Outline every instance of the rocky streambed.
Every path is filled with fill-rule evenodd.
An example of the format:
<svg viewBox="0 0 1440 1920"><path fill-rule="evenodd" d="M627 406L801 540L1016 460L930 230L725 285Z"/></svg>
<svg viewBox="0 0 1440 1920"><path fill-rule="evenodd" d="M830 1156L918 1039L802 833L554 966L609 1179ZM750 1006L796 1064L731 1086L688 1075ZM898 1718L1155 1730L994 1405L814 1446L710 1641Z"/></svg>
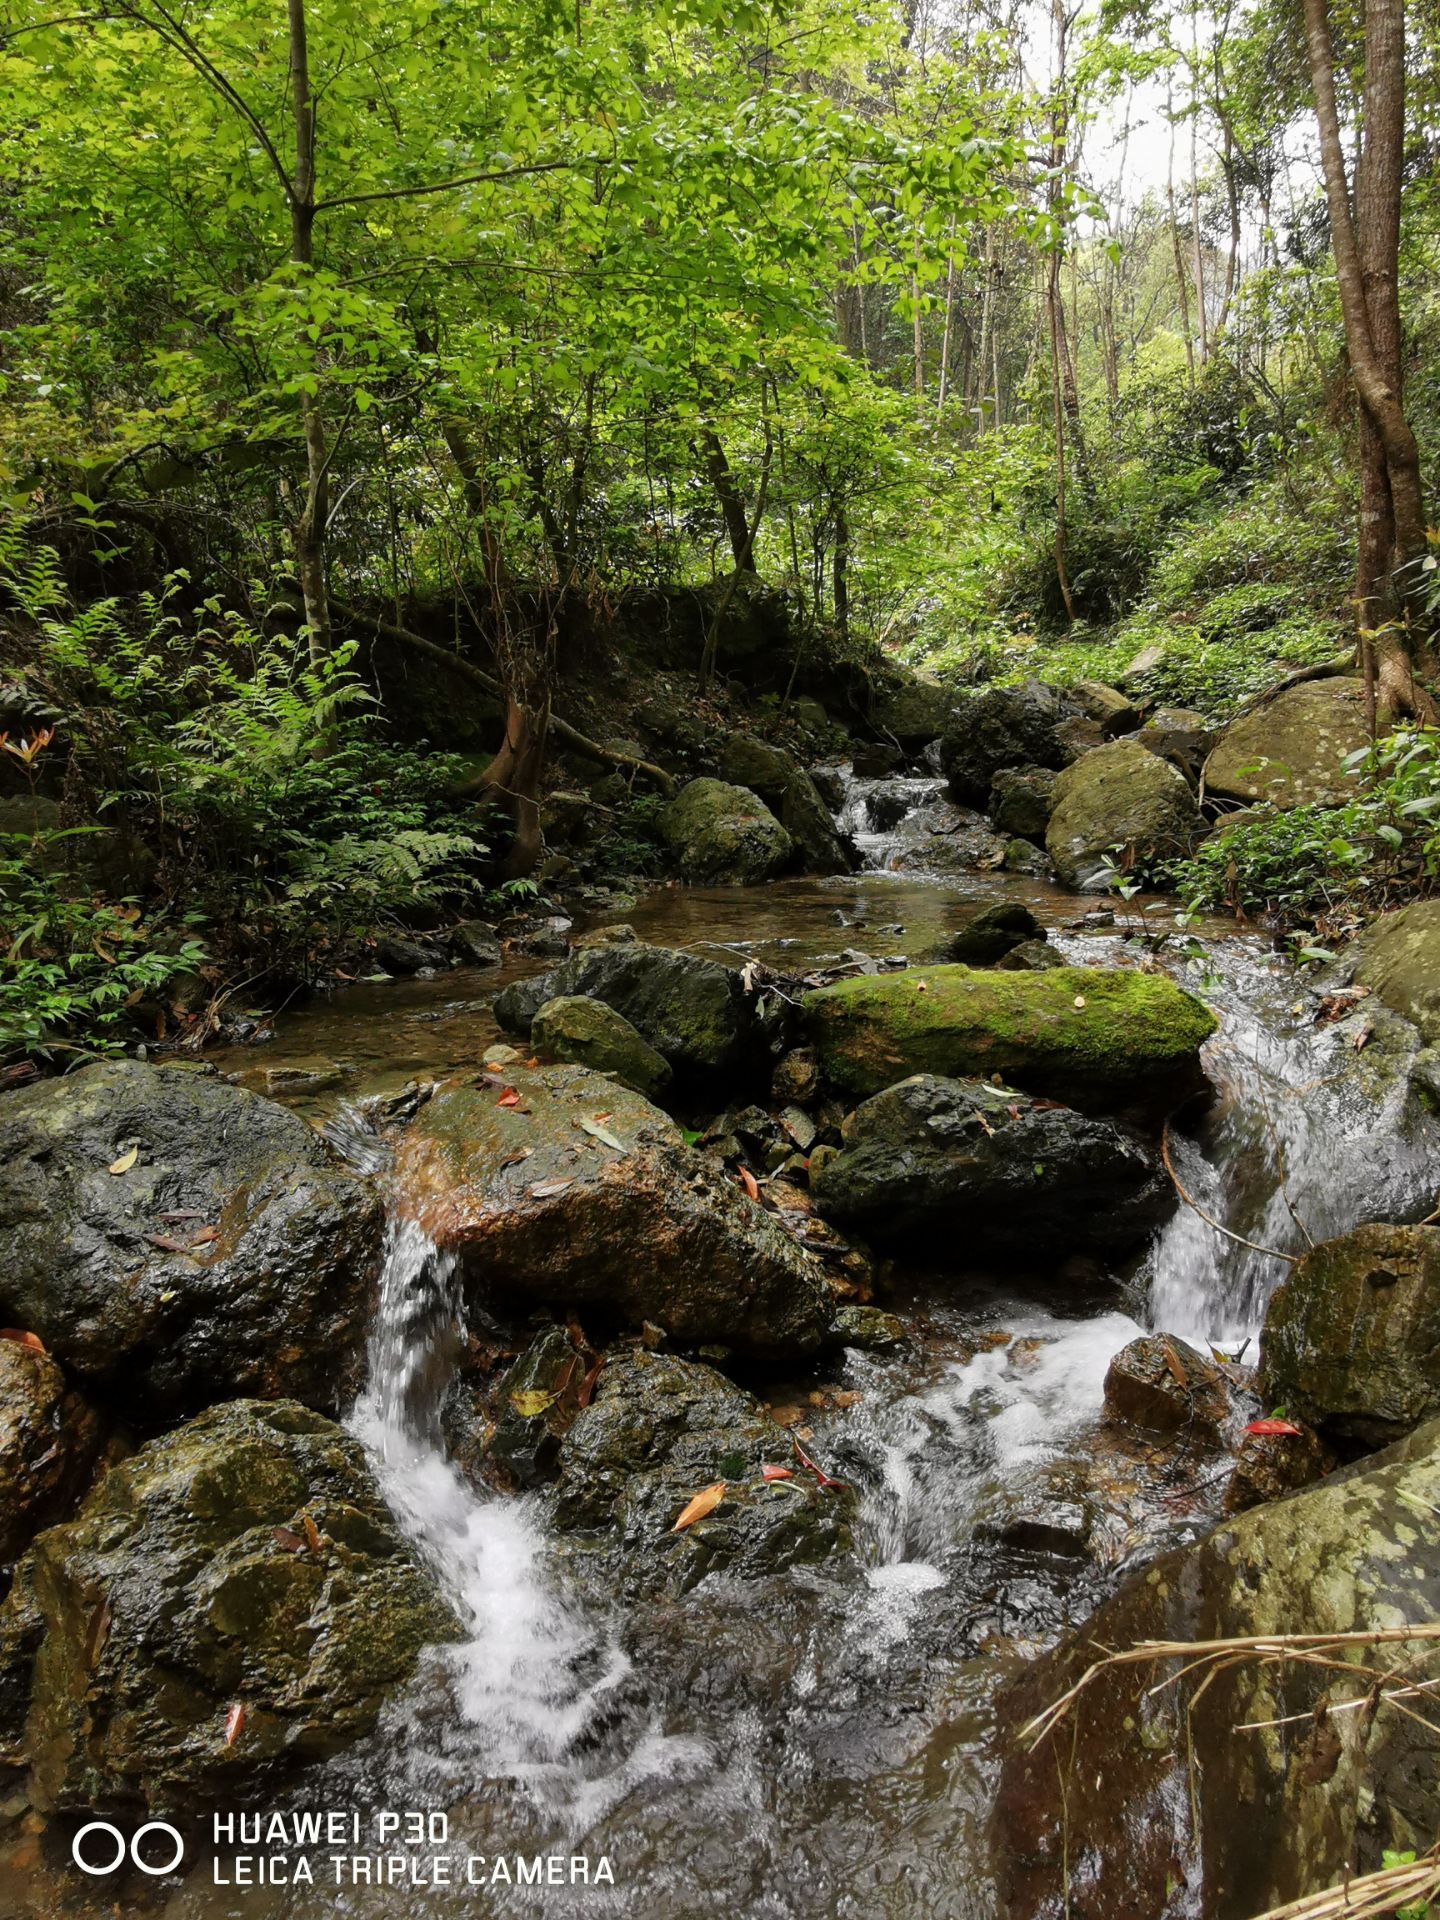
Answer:
<svg viewBox="0 0 1440 1920"><path fill-rule="evenodd" d="M181 1917L554 1912L875 1916L1254 1911L1319 1875L1433 1838L1434 1754L1384 1711L1326 1767L1298 1734L1232 1735L1243 1719L1314 1729L1334 1675L1241 1672L1209 1692L1199 1790L1189 1792L1182 1694L1141 1709L1121 1678L1096 1691L1062 1768L1016 1735L1106 1645L1423 1619L1440 1464L1436 1229L1437 1153L1424 1037L1372 997L1307 985L1255 935L1209 926L1192 949L1162 901L1116 910L1020 870L1006 839L923 772L836 786L837 824L875 865L852 875L654 891L613 921L565 928L560 953L374 987L281 1018L272 1042L195 1068L116 1062L5 1097L2 1316L33 1339L0 1341L9 1595L0 1618L0 1755L9 1767L0 1868L17 1912L47 1916L114 1906L67 1865L82 1819L165 1814L191 1843L190 1871L124 1881L128 1901ZM246 1884L234 1849L210 1845L215 1809L439 1812L392 1884L334 1878L327 1847L287 1846L284 1883ZM601 1884L475 1883L466 1862L540 1856L610 1863ZM1283 1402L1287 1432L1246 1431Z"/></svg>

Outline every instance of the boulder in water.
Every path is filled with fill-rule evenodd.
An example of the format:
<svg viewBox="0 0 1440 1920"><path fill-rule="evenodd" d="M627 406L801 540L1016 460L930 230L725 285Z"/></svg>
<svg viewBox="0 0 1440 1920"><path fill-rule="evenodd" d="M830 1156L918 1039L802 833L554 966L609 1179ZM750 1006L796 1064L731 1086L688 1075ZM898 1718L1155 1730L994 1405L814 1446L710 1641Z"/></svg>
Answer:
<svg viewBox="0 0 1440 1920"><path fill-rule="evenodd" d="M289 1396L329 1410L346 1401L357 1384L378 1259L382 1209L368 1183L334 1162L320 1137L296 1114L264 1098L194 1070L112 1061L20 1089L0 1103L0 1227L8 1250L0 1279L0 1313L10 1324L33 1330L74 1379L145 1427L228 1394Z"/></svg>
<svg viewBox="0 0 1440 1920"><path fill-rule="evenodd" d="M70 1387L53 1359L16 1339L0 1339L0 1577L38 1530L68 1516L93 1470L104 1439L104 1426L98 1414Z"/></svg>
<svg viewBox="0 0 1440 1920"><path fill-rule="evenodd" d="M751 1395L708 1366L643 1351L613 1359L600 1373L591 1405L576 1418L563 1443L552 1511L577 1567L592 1561L594 1583L635 1596L686 1592L711 1572L745 1580L767 1576L792 1566L815 1564L851 1547L852 1492L839 1484L822 1487L815 1475L798 1466L790 1435L774 1423ZM717 1500L701 1517L677 1532L676 1523L695 1497L708 1489L719 1489ZM791 1478L766 1480L765 1466L790 1471Z"/></svg>
<svg viewBox="0 0 1440 1920"><path fill-rule="evenodd" d="M1127 1650L1146 1640L1187 1643L1293 1634L1358 1633L1432 1621L1440 1576L1440 1534L1428 1519L1440 1505L1440 1422L1433 1422L1383 1454L1286 1499L1245 1512L1199 1542L1167 1553L1135 1577L1001 1699L1001 1723L1009 1733L992 1833L1007 1920L1111 1920L1117 1914L1242 1920L1381 1865L1382 1850L1428 1847L1434 1832L1434 1740L1427 1728L1383 1705L1356 1738L1357 1713L1327 1718L1326 1707L1366 1698L1372 1680L1358 1663L1374 1659L1428 1681L1437 1671L1436 1643L1393 1643L1378 1653L1352 1652L1358 1670L1244 1657L1179 1673L1192 1657L1105 1667L1083 1688L1060 1727L1036 1745L1021 1729L1075 1685L1106 1649Z"/></svg>
<svg viewBox="0 0 1440 1920"><path fill-rule="evenodd" d="M1208 1009L1164 975L1127 970L1063 966L1041 973L1007 973L944 965L877 977L858 976L814 991L802 1001L803 1018L826 1075L837 1088L856 1096L873 1094L912 1074L930 1072L960 1079L994 1075L1030 1091L1101 1111L1199 1086L1198 1051L1217 1026Z"/></svg>
<svg viewBox="0 0 1440 1920"><path fill-rule="evenodd" d="M881 733L892 739L907 753L916 753L945 733L955 706L955 694L939 682L917 677L908 677L877 688L871 713L872 722Z"/></svg>
<svg viewBox="0 0 1440 1920"><path fill-rule="evenodd" d="M1062 953L1043 936L1021 942L1001 957L995 964L1001 971L1039 971L1055 969L1067 964Z"/></svg>
<svg viewBox="0 0 1440 1920"><path fill-rule="evenodd" d="M630 1022L600 999L579 995L565 995L546 1002L537 1011L531 1025L530 1041L539 1053L559 1061L582 1065L613 1075L648 1098L664 1092L673 1074L666 1059L647 1043Z"/></svg>
<svg viewBox="0 0 1440 1920"><path fill-rule="evenodd" d="M1306 804L1338 805L1355 793L1354 780L1341 766L1345 757L1369 745L1363 682L1355 678L1335 677L1297 685L1259 704L1229 724L1204 764L1206 790L1215 797L1249 804L1262 800L1284 809Z"/></svg>
<svg viewBox="0 0 1440 1920"><path fill-rule="evenodd" d="M1440 1046L1440 900L1421 901L1373 921L1359 938L1360 958L1355 977L1386 1006L1414 1024L1430 1047Z"/></svg>
<svg viewBox="0 0 1440 1920"><path fill-rule="evenodd" d="M977 807L985 805L994 776L1003 768L1038 767L1059 769L1070 756L1055 730L1078 712L1075 703L1047 684L1031 681L1017 687L991 687L969 695L957 706L942 740L941 763L952 793L959 802Z"/></svg>
<svg viewBox="0 0 1440 1920"><path fill-rule="evenodd" d="M979 966L993 965L1025 940L1045 939L1044 929L1033 913L1022 902L1005 900L991 901L961 902L949 909L950 917L960 922L940 940L926 959L926 963L955 963Z"/></svg>
<svg viewBox="0 0 1440 1920"><path fill-rule="evenodd" d="M648 1320L682 1342L721 1341L756 1352L801 1353L818 1347L830 1324L832 1304L821 1266L709 1158L690 1147L679 1127L641 1096L580 1066L515 1071L511 1094L484 1078L479 1084L451 1083L434 1094L400 1143L398 1175L416 1215L438 1243L459 1253L467 1287L482 1303L506 1297L602 1308L635 1328Z"/></svg>
<svg viewBox="0 0 1440 1920"><path fill-rule="evenodd" d="M657 823L659 834L673 857L680 877L688 881L708 885L752 884L772 877L790 862L795 847L790 835L760 798L750 790L711 778L689 782L661 813Z"/></svg>
<svg viewBox="0 0 1440 1920"><path fill-rule="evenodd" d="M793 842L803 871L825 875L853 871L857 863L855 852L836 827L831 810L813 778L781 750L747 733L733 733L726 738L720 752L720 771L725 781L754 793L776 813Z"/></svg>
<svg viewBox="0 0 1440 1920"><path fill-rule="evenodd" d="M495 1016L507 1031L529 1038L535 1016L546 1002L566 995L597 999L623 1016L652 1048L669 1062L680 1084L706 1090L762 1077L788 1042L791 1032L788 1004L760 989L748 989L741 969L689 953L637 943L576 952L558 968L507 987L494 1001Z"/></svg>
<svg viewBox="0 0 1440 1920"><path fill-rule="evenodd" d="M1262 1340L1261 1369L1266 1398L1298 1412L1328 1438L1374 1446L1386 1444L1440 1413L1440 1228L1370 1224L1307 1251L1269 1301Z"/></svg>
<svg viewBox="0 0 1440 1920"><path fill-rule="evenodd" d="M32 1758L31 1799L43 1811L134 1803L173 1808L244 1792L288 1763L324 1759L372 1728L387 1696L409 1676L426 1644L460 1635L452 1611L397 1531L356 1439L297 1402L224 1402L149 1444L106 1475L72 1522L42 1533L22 1565L0 1626L11 1660L11 1695L29 1695L25 1744Z"/></svg>
<svg viewBox="0 0 1440 1920"><path fill-rule="evenodd" d="M875 1245L950 1245L961 1229L969 1246L1039 1257L1081 1249L1119 1252L1138 1243L1173 1210L1174 1195L1153 1154L1115 1124L981 1082L917 1075L867 1100L846 1120L841 1148L812 1173L811 1192L818 1213L863 1233Z"/></svg>
<svg viewBox="0 0 1440 1920"><path fill-rule="evenodd" d="M1201 830L1201 816L1190 786L1178 769L1131 740L1118 740L1087 754L1059 775L1055 788L1053 809L1046 831L1046 847L1062 882L1083 890L1105 890L1105 858L1132 856L1141 868L1187 855Z"/></svg>
<svg viewBox="0 0 1440 1920"><path fill-rule="evenodd" d="M1106 1421L1147 1432L1179 1437L1203 1447L1220 1447L1238 1420L1229 1383L1217 1364L1177 1337L1164 1334L1144 1335L1128 1344L1110 1363L1103 1388Z"/></svg>
<svg viewBox="0 0 1440 1920"><path fill-rule="evenodd" d="M987 801L987 809L998 833L1044 844L1047 827L1054 804L1055 788L1058 775L1054 770L1041 767L1002 768L993 778Z"/></svg>

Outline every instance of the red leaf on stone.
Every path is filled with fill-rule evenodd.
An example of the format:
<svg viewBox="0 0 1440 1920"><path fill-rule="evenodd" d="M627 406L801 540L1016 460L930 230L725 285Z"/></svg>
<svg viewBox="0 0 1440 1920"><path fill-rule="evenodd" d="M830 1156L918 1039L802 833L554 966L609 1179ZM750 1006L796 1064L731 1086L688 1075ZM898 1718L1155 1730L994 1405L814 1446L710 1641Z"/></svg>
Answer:
<svg viewBox="0 0 1440 1920"><path fill-rule="evenodd" d="M0 1339L11 1341L29 1349L44 1354L46 1350L39 1336L31 1332L13 1328L0 1328Z"/></svg>
<svg viewBox="0 0 1440 1920"><path fill-rule="evenodd" d="M1273 1418L1263 1418L1249 1422L1245 1430L1247 1434L1261 1436L1299 1436L1303 1432L1300 1427L1286 1420Z"/></svg>
<svg viewBox="0 0 1440 1920"><path fill-rule="evenodd" d="M508 1087L495 1102L498 1107L511 1108L518 1108L521 1103L521 1097L514 1087Z"/></svg>
<svg viewBox="0 0 1440 1920"><path fill-rule="evenodd" d="M758 1184L752 1172L748 1168L742 1167L738 1169L740 1181L749 1197L753 1200L758 1201L760 1197Z"/></svg>
<svg viewBox="0 0 1440 1920"><path fill-rule="evenodd" d="M244 1727L247 1710L242 1702L231 1706L225 1722L225 1746L228 1748L234 1745Z"/></svg>
<svg viewBox="0 0 1440 1920"><path fill-rule="evenodd" d="M795 1477L793 1469L767 1463L762 1466L762 1479L766 1482L772 1482L789 1480Z"/></svg>

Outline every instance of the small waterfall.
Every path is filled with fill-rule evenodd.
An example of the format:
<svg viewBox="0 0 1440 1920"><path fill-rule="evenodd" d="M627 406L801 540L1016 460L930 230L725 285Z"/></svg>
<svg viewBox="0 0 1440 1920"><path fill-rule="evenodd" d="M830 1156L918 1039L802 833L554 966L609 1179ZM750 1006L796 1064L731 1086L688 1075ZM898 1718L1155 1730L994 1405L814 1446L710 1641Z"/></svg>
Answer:
<svg viewBox="0 0 1440 1920"><path fill-rule="evenodd" d="M834 818L840 831L854 841L864 870L889 871L918 843L911 823L925 809L944 802L946 782L937 775L860 777L847 767L835 770L843 794Z"/></svg>

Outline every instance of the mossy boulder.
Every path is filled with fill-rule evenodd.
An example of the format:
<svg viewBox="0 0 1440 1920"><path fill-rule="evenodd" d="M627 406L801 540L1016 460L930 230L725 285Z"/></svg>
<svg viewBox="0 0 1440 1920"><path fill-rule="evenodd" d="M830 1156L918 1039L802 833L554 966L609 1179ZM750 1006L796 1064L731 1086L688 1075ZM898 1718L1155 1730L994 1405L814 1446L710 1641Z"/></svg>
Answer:
<svg viewBox="0 0 1440 1920"><path fill-rule="evenodd" d="M851 872L857 864L855 852L838 830L830 810L811 775L797 765L787 753L748 733L732 733L723 742L718 760L724 781L755 794L776 814L793 843L798 864L804 871L821 874Z"/></svg>
<svg viewBox="0 0 1440 1920"><path fill-rule="evenodd" d="M1131 740L1118 740L1087 753L1057 777L1045 839L1047 850L1062 882L1083 890L1104 890L1103 868L1107 856L1117 848L1143 866L1188 854L1201 831L1201 816L1190 786L1178 769Z"/></svg>
<svg viewBox="0 0 1440 1920"><path fill-rule="evenodd" d="M1120 1913L1160 1920L1242 1920L1380 1866L1385 1849L1423 1851L1434 1839L1436 1758L1429 1728L1390 1708L1325 1717L1324 1708L1363 1702L1371 1686L1368 1661L1431 1681L1440 1669L1435 1642L1340 1648L1337 1665L1243 1659L1178 1675L1190 1656L1105 1668L1085 1687L1060 1727L1037 1745L1020 1730L1082 1678L1104 1649L1128 1649L1145 1640L1180 1642L1368 1631L1432 1621L1440 1577L1440 1422L1432 1422L1383 1454L1286 1499L1251 1509L1195 1544L1167 1553L1135 1577L1000 1699L999 1714L1007 1741L992 1835L1006 1920L1111 1920Z"/></svg>
<svg viewBox="0 0 1440 1920"><path fill-rule="evenodd" d="M1045 683L1031 681L1020 686L988 688L971 694L956 706L942 740L941 763L954 798L966 805L984 806L994 777L1002 768L1021 767L1061 768L1073 755L1056 732L1062 723L1077 716L1077 703Z"/></svg>
<svg viewBox="0 0 1440 1920"><path fill-rule="evenodd" d="M33 1653L31 1672L11 1682L29 1696L25 1744L32 1763L29 1794L39 1809L94 1809L131 1803L168 1808L227 1799L291 1763L324 1759L373 1727L386 1697L409 1676L426 1644L459 1637L460 1626L435 1583L397 1532L358 1442L324 1417L294 1402L231 1401L217 1406L148 1445L106 1475L73 1521L41 1534L21 1568L7 1611L24 1631L11 1634L12 1661Z"/></svg>
<svg viewBox="0 0 1440 1920"><path fill-rule="evenodd" d="M1368 987L1384 1005L1413 1023L1429 1046L1440 1046L1440 900L1421 901L1374 921L1359 938L1360 956L1355 979Z"/></svg>
<svg viewBox="0 0 1440 1920"><path fill-rule="evenodd" d="M0 1578L39 1529L66 1517L94 1469L106 1433L101 1417L68 1384L52 1358L12 1339L0 1339Z"/></svg>
<svg viewBox="0 0 1440 1920"><path fill-rule="evenodd" d="M959 1078L1000 1076L1005 1082L1089 1109L1116 1107L1198 1085L1198 1050L1216 1029L1215 1019L1203 1005L1164 975L1125 970L1062 966L1042 972L1002 972L943 965L877 977L860 976L813 991L802 1002L803 1017L826 1074L835 1087L865 1097L917 1072Z"/></svg>
<svg viewBox="0 0 1440 1920"><path fill-rule="evenodd" d="M1058 774L1052 769L1037 767L1003 768L993 777L986 805L998 833L1043 844L1054 803Z"/></svg>
<svg viewBox="0 0 1440 1920"><path fill-rule="evenodd" d="M669 1062L680 1086L706 1092L764 1076L792 1038L789 1006L774 995L748 989L741 969L686 952L634 943L578 951L556 969L510 985L494 1001L495 1016L505 1030L529 1040L535 1016L549 1000L580 995L602 1002L625 1018L648 1045Z"/></svg>
<svg viewBox="0 0 1440 1920"><path fill-rule="evenodd" d="M944 734L955 706L955 693L938 682L918 677L908 677L877 688L870 718L881 734L892 739L907 753L917 752Z"/></svg>
<svg viewBox="0 0 1440 1920"><path fill-rule="evenodd" d="M1204 763L1206 791L1218 798L1247 803L1266 801L1282 809L1308 804L1337 805L1354 793L1354 780L1341 768L1344 757L1369 745L1363 682L1356 678L1336 677L1297 685L1260 704L1228 726Z"/></svg>
<svg viewBox="0 0 1440 1920"><path fill-rule="evenodd" d="M511 1069L516 1100L502 1105L491 1075L475 1085L455 1081L440 1089L417 1115L398 1149L402 1191L437 1242L458 1252L468 1294L486 1308L505 1298L598 1309L632 1328L650 1321L683 1342L721 1341L756 1352L796 1354L815 1349L829 1328L832 1301L821 1265L707 1155L693 1150L676 1124L639 1095L583 1067Z"/></svg>
<svg viewBox="0 0 1440 1920"><path fill-rule="evenodd" d="M21 1089L0 1101L0 1320L34 1332L77 1382L145 1428L217 1398L238 1394L300 1398L325 1410L336 1410L359 1383L383 1222L378 1195L367 1182L335 1161L318 1135L297 1114L256 1094L197 1071L114 1060Z"/></svg>
<svg viewBox="0 0 1440 1920"><path fill-rule="evenodd" d="M1140 724L1140 710L1127 695L1114 687L1099 681L1083 679L1066 689L1070 697L1079 707L1083 716L1098 724L1106 738L1127 733Z"/></svg>
<svg viewBox="0 0 1440 1920"><path fill-rule="evenodd" d="M629 1021L602 1001L582 995L566 995L547 1002L538 1009L531 1024L531 1043L539 1053L558 1061L574 1063L613 1075L648 1098L662 1094L673 1077L667 1060L649 1045Z"/></svg>
<svg viewBox="0 0 1440 1920"><path fill-rule="evenodd" d="M1262 1338L1261 1365L1266 1399L1293 1409L1329 1438L1377 1446L1397 1438L1440 1413L1440 1228L1371 1223L1306 1252L1270 1300Z"/></svg>
<svg viewBox="0 0 1440 1920"><path fill-rule="evenodd" d="M840 1149L811 1172L811 1192L816 1211L882 1246L951 1247L958 1230L974 1248L1041 1257L1079 1250L1122 1251L1142 1241L1174 1208L1174 1194L1153 1153L1114 1123L982 1082L918 1075L875 1095L846 1119Z"/></svg>
<svg viewBox="0 0 1440 1920"><path fill-rule="evenodd" d="M591 1404L575 1420L563 1442L551 1510L565 1552L596 1586L634 1598L686 1592L711 1573L756 1580L797 1565L813 1565L850 1549L854 1496L847 1486L821 1487L814 1475L798 1467L789 1433L770 1420L753 1396L708 1366L642 1351L612 1359L600 1373ZM722 1482L724 1492L711 1511L678 1533L674 1524L695 1495ZM793 1478L765 1480L765 1466L790 1470Z"/></svg>
<svg viewBox="0 0 1440 1920"><path fill-rule="evenodd" d="M681 879L707 885L750 885L774 876L790 862L795 848L790 835L760 798L749 789L713 779L701 779L688 783L660 814L657 823L659 834L674 860Z"/></svg>

